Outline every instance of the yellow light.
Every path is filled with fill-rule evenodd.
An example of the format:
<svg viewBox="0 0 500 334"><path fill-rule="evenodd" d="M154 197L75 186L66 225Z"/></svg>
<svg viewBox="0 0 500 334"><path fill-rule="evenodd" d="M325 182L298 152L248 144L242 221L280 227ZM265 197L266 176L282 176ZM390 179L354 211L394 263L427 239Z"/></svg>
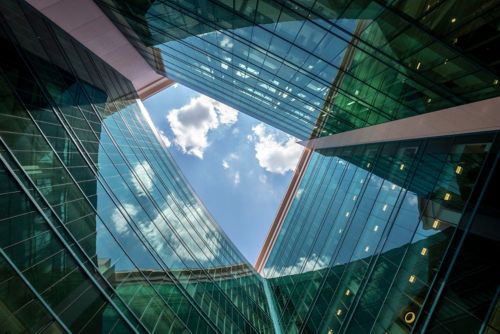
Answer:
<svg viewBox="0 0 500 334"><path fill-rule="evenodd" d="M421 62L418 62L416 66L416 69L419 70L421 66Z"/></svg>
<svg viewBox="0 0 500 334"><path fill-rule="evenodd" d="M445 193L444 198L445 201L449 201L451 198L451 194L449 193Z"/></svg>
<svg viewBox="0 0 500 334"><path fill-rule="evenodd" d="M440 226L440 221L439 219L435 219L432 226L435 230L436 229Z"/></svg>
<svg viewBox="0 0 500 334"><path fill-rule="evenodd" d="M428 98L427 103L428 103L432 102L432 98Z"/></svg>
<svg viewBox="0 0 500 334"><path fill-rule="evenodd" d="M421 254L423 256L425 256L427 254L428 250L428 249L424 247L423 249L422 247Z"/></svg>
<svg viewBox="0 0 500 334"><path fill-rule="evenodd" d="M451 23L455 23L456 22L456 18L452 18L451 21Z"/></svg>
<svg viewBox="0 0 500 334"><path fill-rule="evenodd" d="M413 284L415 282L416 278L416 276L415 275L411 275L408 280L409 282Z"/></svg>
<svg viewBox="0 0 500 334"><path fill-rule="evenodd" d="M342 314L342 310L340 309L339 308L336 312L336 315L339 316Z"/></svg>
<svg viewBox="0 0 500 334"><path fill-rule="evenodd" d="M368 168L372 165L370 163L367 163L366 167Z"/></svg>
<svg viewBox="0 0 500 334"><path fill-rule="evenodd" d="M416 320L416 316L415 313L410 311L405 314L404 319L407 324L411 324L412 323Z"/></svg>
<svg viewBox="0 0 500 334"><path fill-rule="evenodd" d="M331 329L329 329L327 333L328 334L334 334L333 330Z"/></svg>
<svg viewBox="0 0 500 334"><path fill-rule="evenodd" d="M399 169L402 171L404 170L405 166L404 164L401 164Z"/></svg>
<svg viewBox="0 0 500 334"><path fill-rule="evenodd" d="M345 296L349 296L351 293L351 292L348 288L345 292Z"/></svg>
<svg viewBox="0 0 500 334"><path fill-rule="evenodd" d="M457 166L455 170L455 173L459 175L462 173L463 169L463 167L459 166Z"/></svg>
<svg viewBox="0 0 500 334"><path fill-rule="evenodd" d="M498 85L499 81L500 80L496 79L493 81L493 85Z"/></svg>

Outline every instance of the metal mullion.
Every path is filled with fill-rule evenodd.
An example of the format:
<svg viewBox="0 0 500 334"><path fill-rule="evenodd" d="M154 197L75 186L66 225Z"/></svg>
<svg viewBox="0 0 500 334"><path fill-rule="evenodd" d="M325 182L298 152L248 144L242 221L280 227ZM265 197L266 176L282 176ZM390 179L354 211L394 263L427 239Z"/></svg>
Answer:
<svg viewBox="0 0 500 334"><path fill-rule="evenodd" d="M313 209L314 204L317 203L318 195L319 191L324 184L325 186L324 181L328 173L326 172L332 164L333 159L324 159L323 162L323 167L325 167L325 172L319 174L322 166L317 167L317 171L319 178L319 186L312 197L310 205L307 206L306 209L305 217L310 217L309 215ZM288 255L291 258L295 258L296 253L299 251L304 244L304 239L306 239L308 235L308 231L305 231L306 235L302 234L305 229L307 230L309 227L305 228L305 224L301 224L299 232L293 242L292 253ZM300 273L305 266L305 262L300 269ZM295 214L291 219L297 218ZM313 214L312 219L315 219L315 214ZM318 180L315 176L314 180ZM303 213L302 209L300 213ZM315 213L318 211L316 209ZM327 182L326 186L328 186Z"/></svg>
<svg viewBox="0 0 500 334"><path fill-rule="evenodd" d="M225 298L229 303L234 305L239 312L241 313L241 311L239 309L224 291L217 283L216 286L218 286L223 295L227 297ZM205 270L202 265L200 267L206 274L208 279L211 280L211 276ZM109 131L105 125L103 124L105 131ZM196 263L197 262L198 262L196 258L197 257L192 256ZM158 212L163 216L162 212L161 212L158 207ZM179 237L178 237L180 242L183 243L183 240ZM163 234L159 228L158 230L163 237ZM244 315L242 313L243 319L247 320L248 321ZM142 182L139 178L138 180L143 187ZM190 250L187 246L186 249L189 253L190 251ZM175 229L170 229L176 234ZM119 126L117 127L121 130L119 131L123 131ZM120 148L119 153L120 151L123 155L123 153ZM114 138L110 137L113 141L114 141ZM126 164L128 161L129 160L126 160ZM253 326L251 323L250 325L253 327ZM202 251L204 250L199 249Z"/></svg>
<svg viewBox="0 0 500 334"><path fill-rule="evenodd" d="M488 185L491 178L495 171L495 166L497 166L500 159L500 154L497 149L500 145L500 138L497 132L491 141L492 145L486 156L484 157L483 162L469 197L463 206L462 212L459 224L455 227L453 235L452 235L442 258L451 257L450 262L444 270L445 261L442 261L429 287L428 292L422 304L421 310L425 307L428 302L431 302L429 313L421 327L422 331L425 331L429 325L432 316L442 295L444 289L462 246L474 221L484 195L486 189L485 185L480 191L477 186L482 173L484 175L487 162L492 165L485 178L484 184ZM463 228L463 234L458 241L453 240L460 226ZM439 274L445 270L439 287L434 286L437 284ZM432 301L429 301L431 289L436 288L435 295ZM472 211L469 218L464 219L464 214L468 210ZM473 202L472 196L477 196L476 202ZM417 322L420 317L420 311L416 320ZM454 242L458 242L458 245L452 245ZM450 250L455 252L449 255ZM473 207L469 208L472 202ZM479 191L479 195L474 193ZM496 157L492 156L496 153Z"/></svg>
<svg viewBox="0 0 500 334"><path fill-rule="evenodd" d="M372 45L359 37L356 38L363 44L367 46L374 51L381 53L385 57L401 66L403 65L399 61L388 54L382 53L380 49ZM392 68L397 72L401 74L405 77L413 81L416 81L410 77L402 71L397 69L383 61L379 57L375 57L373 54L369 54L371 56L387 66L387 67ZM380 0L376 0L377 4L384 8L392 10L390 11L395 13L395 10L382 3ZM424 77L419 78L425 80L432 87L442 90L441 87L437 86ZM334 23L330 23L342 32L353 35L341 27ZM397 13L394 14L399 17L410 25L416 25L414 24ZM294 0L289 0L299 7L303 7L303 5ZM376 22L385 11L382 10L378 17L371 22ZM326 21L331 22L320 15L315 12L315 16L316 15ZM434 90L428 88L427 83L425 85L421 85L432 91ZM369 53L362 49L358 48L367 55ZM454 94L452 96L459 99L460 97ZM434 36L427 32L426 32L430 36ZM302 16L301 14L297 13L298 15ZM347 6L343 9L346 10ZM333 35L337 35L335 34L332 32ZM339 36L339 38L344 39ZM396 102L398 100L394 99ZM446 44L445 47L450 48L446 46Z"/></svg>
<svg viewBox="0 0 500 334"><path fill-rule="evenodd" d="M345 233L342 239L345 241L352 225L355 216L362 200L363 195L359 195L360 199L357 203L355 203L351 211L353 214L349 216L347 223L347 227L344 229ZM348 275L348 265L346 265L338 282L329 304L333 301L333 297L337 294L337 292L340 288L342 281L343 283L344 276ZM310 305L315 305L318 297L323 288L329 273L331 267L329 267L326 274L322 280L323 281L320 286L315 295L314 302ZM366 179L368 180L364 183L360 190L364 195L368 186L369 181L374 174L370 171L368 171ZM349 259L351 259L362 236L363 229L357 238L356 244L354 246ZM372 212L382 188L382 184L377 192L377 194L373 203L371 206L370 213ZM306 314L305 319L309 319L312 308L310 308ZM336 247L339 251L335 257L336 259L342 247L343 242L339 243L340 248ZM306 321L303 321L301 329L303 330L305 327ZM356 171L351 180L351 186L354 179L355 179ZM345 202L347 194L347 190L344 198L343 203ZM342 326L343 322L339 320L340 326ZM333 263L332 260L334 259L333 256L329 263ZM380 152L380 149L377 151Z"/></svg>
<svg viewBox="0 0 500 334"><path fill-rule="evenodd" d="M392 219L390 216L387 221L387 225L384 229L383 233L380 238L375 249L375 251L379 250L378 253L374 254L373 258L370 262L367 271L364 276L364 284L360 285L361 286L360 293L358 293L359 297L355 299L354 305L353 312L349 313L348 318L342 322L341 324L341 328L348 328L354 315L354 313L361 299L361 296L366 289L369 281L379 259L387 238L401 209L402 203L408 191L408 190L402 187L395 202L397 204L400 198L401 200L396 210L396 205L391 213ZM404 183L408 184L411 183L415 175L415 170L412 175L407 175L405 178L407 182ZM421 160L423 153L421 153L420 156L413 160L412 165L418 166L418 165ZM420 147L420 153L426 148L421 142ZM374 324L376 321L376 315L374 318ZM344 326L346 320L347 320L347 324ZM396 264L393 265L397 266Z"/></svg>
<svg viewBox="0 0 500 334"><path fill-rule="evenodd" d="M86 269L78 259L78 258L69 245L65 242L63 237L59 233L56 227L53 226L51 222L45 214L43 210L32 196L21 180L17 176L3 156L0 153L0 159L9 173L10 173L12 177L38 211L52 231L55 234L66 249L62 248L59 252L66 251L73 257L79 266L75 266L73 270L80 268L86 273L90 280L100 292L101 296L105 297L105 295L98 285L93 279ZM55 312L54 312L37 291L24 276L14 263L10 259L1 247L0 252L18 275L47 309L66 331L69 332L69 330ZM113 306L117 311L120 316L124 318L126 323L132 328L132 326L116 307L113 302L108 301L109 305ZM5 148L9 151L2 138L0 138L0 141ZM31 267L37 266L36 264ZM53 284L54 286L57 282ZM47 260L45 259L41 261Z"/></svg>
<svg viewBox="0 0 500 334"><path fill-rule="evenodd" d="M101 119L100 115L94 108L96 107L92 104L91 103L91 108L95 110L94 111L98 117L100 119ZM179 317L175 311L174 313L172 309L173 314L181 321L181 323L185 325L183 321ZM210 319L205 319L210 326L213 327L213 326ZM143 236L145 242L146 241L149 245L149 242L147 242L147 238L145 238L140 230L137 231ZM168 274L168 270L166 270L164 269L165 272L173 281L177 281L174 279L172 279L172 277ZM87 98L87 100L91 101L84 90L80 87ZM185 289L181 286L176 285L179 290L182 291ZM124 213L120 211L120 213L124 216L129 217L130 221L131 219L128 215L128 214L125 209L126 216L122 214ZM112 197L106 188L106 191L112 200L114 201L113 196ZM191 305L196 305L195 308L199 308L196 303L191 303ZM157 258L152 254L156 252L150 252L150 254L154 257L152 258ZM193 297L188 295L184 295L185 297L189 296L188 299L188 300ZM158 259L162 262L160 263L164 263L165 262L161 259ZM110 137L114 142L114 139L111 135ZM218 331L216 328L212 328L217 332ZM166 303L162 297L160 296L161 299ZM198 312L200 312L201 313L203 311L198 310ZM93 164L88 164L91 166L94 164L92 163ZM120 204L121 205L121 203L118 199L118 201ZM112 160L110 162L114 164ZM186 326L186 327L188 330L190 329ZM86 160L87 160L85 157L83 158ZM127 222L130 224L130 223L128 220ZM93 61L91 58L90 61ZM149 279L146 280L149 282ZM124 183L128 185L126 182ZM116 204L115 202L115 206L117 206ZM95 175L98 176L98 175L99 174ZM101 184L103 183L101 182L100 182ZM138 269L140 268L138 267L137 267ZM158 294L160 293L158 292L157 292ZM169 305L167 304L166 304L167 306ZM92 167L91 169L93 170ZM134 225L136 224L131 224ZM119 245L118 241L117 242ZM124 251L126 254L125 250ZM142 321L141 324L142 326ZM78 109L80 109L79 107ZM121 208L121 206L119 207ZM103 125L104 127L104 124ZM83 154L82 155L83 157ZM94 172L95 174L95 171ZM107 185L107 182L106 183ZM140 241L140 238L139 239ZM133 264L133 261L132 262ZM156 289L155 290L156 292Z"/></svg>
<svg viewBox="0 0 500 334"><path fill-rule="evenodd" d="M53 109L53 105L52 107L52 111L56 116L67 133L74 143L76 148L80 151L80 153L84 159L88 162L85 156L79 147L74 141L74 139L62 121L60 117L57 112ZM28 65L27 67L30 72L40 88L42 93L43 93L45 98L47 99L47 96L46 96L44 91L41 87L45 87L39 83L37 78L34 74L31 69L31 66ZM127 324L131 325L129 321L114 304L115 303L111 301L112 304L116 310L119 315L123 318L124 318ZM65 164L60 161L62 165L66 170L70 176L72 178L72 174L67 171L66 166ZM43 137L45 137L42 131L38 128L38 124L33 120L32 120L41 133ZM93 282L98 288L100 290L102 289L97 283L93 281ZM24 105L24 104L20 98L21 105L22 104L26 110L28 110ZM52 147L52 145L48 142L49 147L51 147L54 152L56 152ZM137 319L139 322L140 326L144 327L144 329L145 329L144 325ZM88 202L88 198L86 197L84 192L80 189L84 195ZM135 315L129 308L129 310L134 317L135 317ZM88 275L90 276L90 275L85 268L83 268ZM77 243L79 249L81 249L80 245ZM60 159L58 154L56 154L57 158ZM103 278L105 282L110 283L105 279ZM59 46L59 42L57 39L56 41ZM86 256L86 253L82 251L85 256ZM89 167L93 166L89 163ZM63 53L64 57L66 56L64 52ZM32 117L30 113L28 112L31 118ZM77 259L77 263L81 263L78 261ZM20 169L24 172L22 168ZM73 238L71 234L69 235ZM117 297L121 300L119 296ZM48 99L49 102L51 100L49 99ZM79 187L78 185L77 183L77 187ZM93 280L92 276L91 279ZM43 195L42 198L44 198ZM92 204L91 207L93 207Z"/></svg>
<svg viewBox="0 0 500 334"><path fill-rule="evenodd" d="M197 216L199 215L194 214L191 209L192 209L190 205L189 204L188 208L191 213L195 217L196 221L202 225L207 225L203 221L196 218L196 217L201 218ZM142 152L142 153L146 160L150 161L147 154L143 151L141 146L139 144L137 148ZM204 239L197 233L197 229L195 228L193 229L200 239L200 241ZM123 116L122 119L124 123L125 124L130 128L130 126ZM159 179L160 183L164 184L162 178ZM178 189L178 188L174 186L176 185L172 183L172 187ZM207 228L208 232L212 232L211 231L208 226ZM191 220L187 219L186 220L191 224ZM135 137L134 132L135 131L130 131ZM167 189L168 189L165 184L164 186L166 190ZM173 202L178 202L175 198ZM231 257L232 259L230 260L237 260ZM148 140L151 144L151 142L148 137ZM163 198L163 194L161 193L161 194ZM186 217L187 218L188 217L184 215L184 217ZM160 165L159 162L158 165Z"/></svg>
<svg viewBox="0 0 500 334"><path fill-rule="evenodd" d="M124 160L126 164L130 169L145 192L146 196L150 199L151 202L165 222L169 228L177 238L181 244L185 247L186 250L190 255L195 263L199 265L201 270L205 273L207 278L211 281L211 277L205 269L194 255L189 247L187 247L184 241L178 234L176 230L175 230L164 216L163 213L157 205L152 199L151 196L144 186L142 181L137 177L135 171L131 168L129 160L123 157L123 153L121 149L118 148L119 146L115 144L118 149L118 151ZM248 320L241 312L238 307L234 304L224 292L218 284L213 281L220 291L228 300L230 304L233 304L242 317L250 326L250 327L254 327ZM167 244L169 244L166 237L156 224L152 222L152 223L156 228ZM107 127L103 124L103 128L107 131ZM114 137L109 138L114 142ZM172 248L173 252L177 254L177 252ZM177 255L180 260L181 256ZM135 195L132 191L132 193L135 198ZM138 201L141 206L140 202Z"/></svg>
<svg viewBox="0 0 500 334"><path fill-rule="evenodd" d="M340 184L340 182L335 192L335 193L329 203L328 206L327 210L323 216L321 226L316 235L314 243L315 242L316 242L323 227L326 221L326 219L330 211L335 200L335 198L339 190ZM311 311L311 309L309 309L304 318L304 321L302 325L301 330L304 330L307 322L310 317ZM333 228L333 223L329 230L328 235L329 235ZM325 242L321 248L322 251L327 241L325 239ZM336 168L339 165L337 164Z"/></svg>
<svg viewBox="0 0 500 334"><path fill-rule="evenodd" d="M59 217L55 212L51 204L47 202L47 201L40 191L31 179L26 173L22 166L8 147L1 137L0 141L10 154L13 161L15 161L19 169L31 184L31 185L55 216L65 231L75 243L84 256L89 260L89 258L78 243L75 240L72 234L68 231L66 226L62 222ZM79 259L72 249L65 242L60 234L56 232L57 235L62 242L83 270L100 292L116 310L119 315L124 319L128 325L132 326L128 319L127 319L117 307L109 296L104 291L94 278ZM18 101L26 111L35 126L40 133L40 137L45 139L46 143L55 155L62 166L70 176L72 179L72 174L67 170L67 166L63 163L59 155L34 119L29 110L25 105L24 102L11 87L12 92L16 97ZM40 90L46 99L48 99L42 87L45 87L39 83L38 78L34 75L28 62L21 56ZM84 198L89 200L74 179L73 180L80 190ZM53 114L61 121L56 112L53 110ZM58 228L53 227L50 222L50 226L55 232ZM108 281L101 275L100 275L106 283ZM10 80L6 84L11 85ZM61 123L64 129L66 127ZM66 128L65 131L69 134Z"/></svg>
<svg viewBox="0 0 500 334"><path fill-rule="evenodd" d="M406 256L410 247L409 245L413 239L417 232L419 223L423 216L423 210L418 217L418 221L411 236L411 240L408 242L404 253L399 261L399 264L394 264L397 268L395 273L388 288L383 301L379 308L379 310L373 321L371 329L372 331L377 323L377 322L380 317L381 312L385 305L391 306L387 304L387 300L392 290L395 285L397 277L401 271L402 266L406 258ZM430 140L427 139L421 143L421 154L415 166L416 166L408 186L412 183L416 174L418 167L422 162L425 163L424 157L427 155L425 151L430 144ZM439 171L438 176L434 182L433 190L435 185L444 169L445 161L441 166ZM388 231L386 239L382 247L384 246L388 236L392 229L394 222L391 226L391 230ZM381 251L378 256L379 258L381 255ZM421 306L419 311L423 309ZM450 152L447 153L447 157ZM429 204L427 202L426 206Z"/></svg>
<svg viewBox="0 0 500 334"><path fill-rule="evenodd" d="M119 115L122 119L123 122L129 131L132 135L132 137L138 146L137 147L138 150L141 151L142 156L146 159L145 161L149 164L148 160L149 160L140 147L135 138L134 132L132 131L131 130L129 125L125 122L124 118ZM188 219L186 215L182 214L182 210L178 210L186 220L188 224L192 226L192 222ZM196 228L193 228L194 233L196 234L202 243L203 243L203 239L198 233ZM166 198L164 198L163 193L159 191L159 189L157 186L157 190L159 194L166 202ZM191 239L192 240L196 242L196 241L191 235L191 234L187 228L186 230ZM146 174L152 181L152 179L146 170ZM129 145L132 151L135 152L135 149L131 146ZM176 202L177 206L180 207L180 206L175 199L174 202ZM211 247L206 247L208 248L210 252L212 252ZM140 157L136 154L134 154L135 157ZM140 166L144 168L141 163L140 162ZM216 254L211 253L213 254L215 259ZM120 131L123 131L120 127ZM130 138L125 139L128 141L129 139ZM203 251L203 248L199 250ZM177 217L176 213L175 216ZM160 212L159 208L158 209Z"/></svg>
<svg viewBox="0 0 500 334"><path fill-rule="evenodd" d="M14 157L11 152L11 154L14 160L18 165L19 169L27 178L31 184L38 193L59 222L63 228L74 242L77 247L88 260L90 259L86 252L82 249L80 245L62 222L59 217L55 212L52 206L47 201L33 182L26 173L18 161ZM64 164L59 155L54 149L51 143L46 139L47 145L51 148L61 165L63 169L67 172L69 176L73 181L75 185L80 191L83 195L83 197L89 204L93 208L92 204L89 201L85 193L80 187L78 183L73 177L73 176L68 170L66 165ZM35 126L40 133L40 137L45 137L44 133L33 118L30 111L24 104L22 100L18 97L19 102L21 103L27 112ZM102 274L98 273L112 290L112 287ZM66 132L71 138L71 136L66 128ZM6 145L0 137L0 139L5 147ZM64 128L61 120L58 116L58 118ZM133 312L129 309L130 312L135 316ZM53 111L54 115L57 112ZM117 297L121 300L120 296ZM92 264L92 261L88 262ZM122 317L121 312L119 313ZM76 145L74 146L78 149Z"/></svg>
<svg viewBox="0 0 500 334"><path fill-rule="evenodd" d="M212 223L211 226L212 227L222 235L225 236L224 232L223 234L218 227L219 227L216 223L214 224L208 212L206 212L207 214L207 218L209 218ZM191 189L191 192L194 198L199 200L196 195L196 194L190 187L189 183L185 180L181 172L180 175L181 177L188 189ZM174 169L178 170L178 167L175 166L175 162L172 159L168 160L172 165ZM254 301L255 304L259 309L263 309L261 308L260 308L259 304ZM163 150L164 154L167 153L166 155L169 157L168 152L169 151ZM167 167L167 174L171 174L171 172ZM140 122L141 125L144 129L144 123ZM165 163L164 159L159 161L163 163L164 164ZM181 189L182 193L183 193L187 196L184 192L184 189ZM146 137L150 143L149 137ZM154 129L152 129L153 135L154 133ZM207 226L207 230L208 228L210 233L211 231ZM233 259L235 258L229 254ZM163 182L163 179L159 181ZM194 215L198 217L200 216L198 215ZM201 203L204 208L205 206ZM238 253L240 256L241 258L241 254ZM157 163L161 166L159 162ZM202 222L204 223L203 219Z"/></svg>
<svg viewBox="0 0 500 334"><path fill-rule="evenodd" d="M272 54L276 60L284 60L280 63L286 62L289 63L290 67L292 68L296 68L296 72L299 72L306 75L307 76L311 79L318 79L317 75L311 77L312 73L310 73L304 70L296 65L292 63L290 63L283 58L279 56ZM237 35L233 36L229 36L232 38L237 37L236 40L241 40L246 42L242 44L247 44L248 47L252 48L253 43L248 41L245 39ZM338 67L323 59L319 58L317 59L319 59L325 62L325 63L338 69ZM273 34L275 33L270 32L272 35L284 40L288 43L291 43L278 35ZM192 44L187 44L183 42L179 42L185 44L191 49L198 49L191 45ZM272 75L276 75L261 67L260 68L260 69ZM300 88L291 82L284 80L286 82L294 86L298 89ZM201 53L209 55L206 51L202 50L197 50ZM268 82L263 80L256 77L258 82L259 81L264 82L269 84ZM326 83L326 80L323 84L327 87L331 85L330 83ZM302 101L302 98L298 97L299 96L294 95L295 98ZM168 32L164 31L161 31L161 33L168 35ZM181 11L186 11L183 7L181 10L176 9L174 10ZM363 82L360 79L353 76L354 79ZM270 52L267 50L263 53L266 55ZM304 103L309 105L308 101L304 100L303 101ZM198 17L194 19L198 21L202 22ZM321 99L323 97L312 94L313 95ZM213 44L211 43L202 39L205 43ZM276 87L276 90L281 91L282 91L280 88ZM311 106L314 108L320 111L316 106ZM261 26L258 26L261 28L267 31L267 29L266 29ZM211 22L210 22L209 26L215 24ZM308 51L304 51L307 52L305 53L312 54L312 53ZM386 95L383 92L379 91L379 93ZM192 13L190 13L186 15L192 15ZM117 10L113 8L112 10L117 11ZM296 46L297 47L303 49L303 48ZM376 90L377 89L372 87L372 88ZM350 74L346 72L346 74L348 74L349 75ZM242 61L246 61L244 60L242 59ZM188 31L185 32L189 33ZM209 56L213 57L212 55ZM240 58L239 55L238 58ZM390 95L389 98L391 98ZM379 111L382 112L384 111Z"/></svg>
<svg viewBox="0 0 500 334"><path fill-rule="evenodd" d="M35 297L42 305L45 309L52 317L59 326L67 333L71 333L71 332L62 321L59 317L46 302L42 297L31 284L17 267L11 260L0 246L0 253L8 264L14 271L15 273L28 288ZM0 158L5 165L3 158L0 154Z"/></svg>
<svg viewBox="0 0 500 334"><path fill-rule="evenodd" d="M458 48L451 47L440 37L433 34L431 30L419 24L419 21L414 19L410 17L405 13L397 10L391 6L386 5L380 0L375 0L379 5L393 13L398 16L402 19L407 22L412 26L416 27L417 30L422 32L426 34L437 43L441 45L462 57L473 64L475 64L482 70L486 72L491 74L492 76L496 76L496 74L486 67L477 62L474 62L473 59L465 54ZM473 20L472 18L471 21L465 23L469 23ZM453 31L449 32L452 33Z"/></svg>
<svg viewBox="0 0 500 334"><path fill-rule="evenodd" d="M204 220L198 218L202 218L204 217L200 217L197 213L192 210L191 206L188 206L188 208L191 213L195 218L198 223L205 226L206 227L205 232L211 232L213 231L209 228L212 227L213 229L213 224L209 224L211 225L210 227L206 224ZM183 195L188 197L187 195L182 188L178 188L175 183L171 183L171 186L179 191L179 193ZM158 161L153 155L153 157L158 165L163 171L162 164L159 162L162 162L162 160ZM229 254L228 254L230 258L229 259L233 261L237 261L238 260ZM162 177L159 181L163 184L166 189L168 189L164 182ZM145 137L149 143L153 143L152 142L149 137ZM144 157L148 160L151 161L148 157L148 155L144 153ZM166 174L171 174L167 166ZM144 126L142 123L141 125L144 130ZM155 149L156 153L157 152L159 151ZM189 197L185 199L189 200ZM176 198L174 201L177 202ZM153 129L150 130L154 131ZM142 132L141 135L143 135ZM172 167L175 168L175 166Z"/></svg>
<svg viewBox="0 0 500 334"><path fill-rule="evenodd" d="M313 163L314 168L308 165L307 168L313 171L309 175L303 188L309 188L313 183L317 175L322 164L324 163L323 156L318 157L316 154L317 159ZM290 217L288 221L290 225L298 213L299 209L301 210L306 204L306 198L299 202L294 211L291 217L288 211L285 217L283 217L283 223L285 222L286 218ZM266 276L271 276L277 273L276 269L278 265L284 265L283 255L281 257L282 261L278 261L278 263L273 263L269 261L271 254L269 254L268 263L274 266L273 272L268 272ZM277 246L272 249L272 253L276 254L271 261L275 261L275 257L284 251L283 247L285 247L281 241ZM279 233L283 236L280 241L287 239L293 233L292 230L287 228L284 234ZM295 199L294 196L290 205L290 207ZM276 238L275 246L278 240ZM300 188L300 183L297 187ZM304 177L300 180L303 181ZM309 198L309 196L306 197Z"/></svg>
<svg viewBox="0 0 500 334"><path fill-rule="evenodd" d="M320 218L322 222L319 227L315 235L314 241L312 246L308 252L308 258L314 254L312 252L314 248L315 243L324 225L325 220L328 215L332 205L335 200L337 194L340 186L340 182L336 188L331 198L328 202L328 205L322 219ZM284 317L286 308L291 302L290 296L294 293L298 286L300 282L294 282L290 293L287 294L287 301L284 307L284 310L280 316L280 320ZM345 167L341 172L341 179L346 175L347 170ZM307 313L304 318L304 322L302 326L303 328L305 322L307 319ZM319 257L315 262L314 267L319 262ZM304 263L301 268L301 273L306 264ZM319 192L316 192L314 196L317 198ZM334 170L332 173L334 173L338 165L337 163ZM329 163L330 165L334 159L331 159ZM325 177L326 171L323 175L323 179ZM320 249L323 250L324 245ZM307 291L303 291L302 295ZM333 228L333 224L330 230ZM319 169L321 167L316 167L317 168ZM302 243L303 246L303 240ZM295 218L290 218L293 219ZM325 242L326 244L326 239ZM310 304L313 305L315 304Z"/></svg>
<svg viewBox="0 0 500 334"><path fill-rule="evenodd" d="M328 276L329 270L329 268L317 289L315 296L311 305L314 305L319 295L319 293L322 289L325 281ZM348 174L348 169L349 165L346 165L343 172L342 173L342 180L346 177L348 177L347 172ZM348 189L349 189L356 174L356 172L354 172L350 179L350 181ZM294 283L294 285L291 293L293 293L297 287L297 283ZM297 313L295 312L289 315L289 323L292 318L292 316ZM340 250L339 247L342 242L340 239L336 249ZM284 309L280 318L280 319L284 317L286 313ZM286 306L287 305L291 302L290 297L288 295L287 302ZM349 218L346 224L346 225L350 226L349 222L353 218ZM343 196L344 198L345 199L341 202L344 203L347 193L347 190L346 192ZM331 257L330 262L331 264L336 257ZM361 188L366 187L367 182L365 182ZM347 232L342 236L342 240L346 238L343 236L347 234ZM338 211L339 213L342 206L340 206ZM307 319L308 318L307 313L305 319ZM341 184L342 183L339 183L339 188ZM323 245L324 249L325 245ZM347 227L346 229L343 230L347 230ZM355 215L350 216L351 217Z"/></svg>
<svg viewBox="0 0 500 334"><path fill-rule="evenodd" d="M348 228L349 228L355 214L351 214L346 223L346 228L344 228L345 233L341 236L333 253L325 274L319 286L311 305L315 305L330 273L332 270L334 261L337 257L346 238ZM351 212L356 212L360 204L369 182L369 178L374 175L372 171L368 171L367 178L366 176L367 181L363 183L357 196L359 200L355 203ZM337 156L337 158L347 162L347 164L339 182L338 188L340 188L346 176L348 166L353 164ZM305 325L310 317L313 309L311 307L304 318L302 328L305 328ZM349 189L355 177L355 172L349 181L349 185L341 203L344 203ZM376 155L373 157L373 161L377 161L381 153L381 149L380 145L377 149ZM336 289L338 289L339 286L346 271L344 270L338 281ZM323 253L328 243L326 240L321 249L321 253ZM327 304L330 305L336 293L336 290L335 291ZM342 207L340 203L336 216L337 217ZM331 226L329 233L332 232L334 225ZM324 319L324 314L322 320Z"/></svg>

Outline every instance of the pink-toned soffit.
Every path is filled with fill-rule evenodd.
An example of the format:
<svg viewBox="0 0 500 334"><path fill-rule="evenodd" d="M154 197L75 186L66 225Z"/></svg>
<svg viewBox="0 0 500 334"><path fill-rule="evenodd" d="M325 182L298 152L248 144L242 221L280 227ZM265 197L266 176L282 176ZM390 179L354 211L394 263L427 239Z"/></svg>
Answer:
<svg viewBox="0 0 500 334"><path fill-rule="evenodd" d="M97 5L91 0L27 0L28 3L38 10L90 50L126 77L132 82L140 97L144 99L173 83L172 81L156 73L152 68Z"/></svg>
<svg viewBox="0 0 500 334"><path fill-rule="evenodd" d="M500 97L498 97L445 109L372 126L301 142L301 144L311 149L321 149L372 143L396 141L414 139L471 133L496 130L500 129Z"/></svg>

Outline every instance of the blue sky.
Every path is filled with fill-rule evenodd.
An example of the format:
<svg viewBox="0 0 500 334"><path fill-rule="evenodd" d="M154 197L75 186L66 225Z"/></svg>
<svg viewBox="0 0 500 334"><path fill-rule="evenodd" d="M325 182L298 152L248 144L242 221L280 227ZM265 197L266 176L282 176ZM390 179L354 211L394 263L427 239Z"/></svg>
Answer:
<svg viewBox="0 0 500 334"><path fill-rule="evenodd" d="M290 181L295 166L302 150L295 139L253 118L217 102L183 86L177 84L143 101L154 123L163 135L174 158L200 198L218 223L250 262L255 262L276 212Z"/></svg>

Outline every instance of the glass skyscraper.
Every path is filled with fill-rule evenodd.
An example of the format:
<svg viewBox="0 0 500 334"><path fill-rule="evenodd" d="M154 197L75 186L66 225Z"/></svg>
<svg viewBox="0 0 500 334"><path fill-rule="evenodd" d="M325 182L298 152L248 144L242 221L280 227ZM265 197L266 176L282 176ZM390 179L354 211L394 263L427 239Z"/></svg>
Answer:
<svg viewBox="0 0 500 334"><path fill-rule="evenodd" d="M499 288L500 214L496 192L500 179L500 83L500 4L496 1L238 0L140 0L22 1L8 0L0 2L0 167L0 331L7 333L347 333L499 333ZM254 269L215 223L172 160L140 99L167 85L165 76L281 129L303 141L306 148Z"/></svg>
<svg viewBox="0 0 500 334"><path fill-rule="evenodd" d="M218 227L191 190L149 123L147 114L128 80L26 4L9 1L1 3L1 130L1 231L0 328L4 333L38 332L49 333L64 332L109 333L150 332L163 333L272 332L273 328L261 278Z"/></svg>

